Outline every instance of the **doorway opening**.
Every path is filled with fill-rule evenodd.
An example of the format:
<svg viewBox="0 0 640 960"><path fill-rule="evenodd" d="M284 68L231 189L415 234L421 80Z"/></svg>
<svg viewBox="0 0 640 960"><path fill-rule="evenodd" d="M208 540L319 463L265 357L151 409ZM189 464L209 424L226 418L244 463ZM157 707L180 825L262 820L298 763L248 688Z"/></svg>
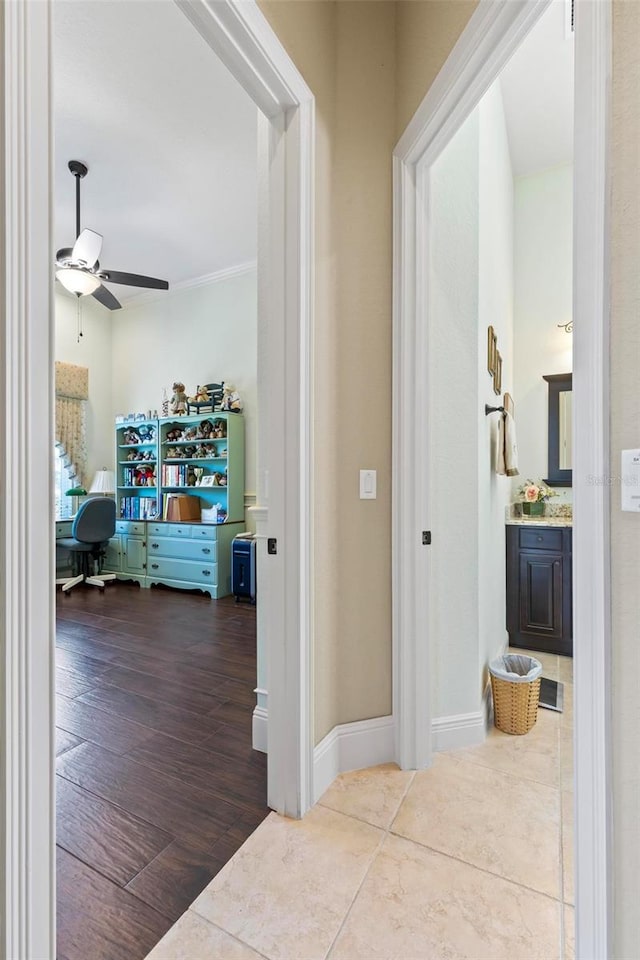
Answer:
<svg viewBox="0 0 640 960"><path fill-rule="evenodd" d="M268 404L257 402L264 417L262 479L258 484L258 535L277 539L278 554L258 559L265 600L261 611L268 635L274 638L267 650L270 703L268 792L269 807L299 817L309 804L311 767L309 708L308 605L310 599L307 519L310 515L307 437L310 393L311 155L314 99L255 5L195 3L180 8L208 45L214 49L264 115L265 165L261 172L265 208L258 254L258 293L265 376L257 390L268 394ZM7 127L7 193L16 199L7 218L7 239L14 253L7 276L7 365L17 373L11 384L17 429L6 432L7 462L14 464L6 491L17 505L5 530L6 566L16 573L5 589L21 601L8 607L14 642L6 651L9 688L6 704L7 776L15 802L7 802L7 823L14 850L8 858L7 951L12 955L53 955L53 804L51 738L54 726L50 681L53 664L53 528L49 536L50 550L42 551L42 531L51 528L51 497L24 497L21 491L42 488L42 477L51 476L52 420L46 436L33 429L34 399L53 378L53 345L47 324L53 254L49 240L49 51L50 8L42 4L25 11L11 10L5 20L7 78L7 114L17 121ZM36 789L39 803L24 805L24 798ZM31 160L25 175L20 159L28 154ZM47 420L47 412L39 401L38 418ZM40 131L37 150L31 132Z"/></svg>
<svg viewBox="0 0 640 960"><path fill-rule="evenodd" d="M516 12L507 4L481 5L396 149L396 375L394 546L394 653L398 756L402 767L430 767L434 750L465 749L464 761L486 767L477 776L494 776L498 754L482 762L472 751L485 738L487 665L505 646L505 604L495 600L496 591L505 591L503 530L516 525L503 511L513 497L507 481L493 475L497 420L512 394L503 373L514 354L508 327L508 297L496 295L508 285L509 271L527 273L517 254L510 268L504 221L504 207L520 214L521 239L530 241L534 214L544 212L530 182L516 189L516 205L497 190L502 158L487 151L486 126L496 108L495 80L513 56L546 16L559 12L564 33L569 5L529 3ZM562 800L568 813L575 809L578 843L586 855L579 864L577 915L578 952L606 953L609 924L607 741L607 696L600 682L606 668L608 631L606 554L608 507L606 494L590 489L586 478L606 471L606 358L601 350L607 327L606 152L607 81L610 51L609 12L607 6L582 12L576 16L576 76L574 181L574 250L556 256L556 267L562 264L564 289L573 290L570 313L551 320L551 335L567 343L566 322L581 316L589 290L594 299L573 335L578 357L573 375L573 502L577 504L580 527L572 557L566 516L547 517L549 543L521 544L518 569L526 580L518 609L553 642L567 642L563 631L573 618L572 636L579 638L576 667L576 752L579 759L574 803L572 772L566 785L568 796L554 804L553 885L559 908L556 925L570 914L569 879L559 876ZM545 712L537 732L548 726L558 764L552 775L560 782L560 742L564 740L568 773L572 743L565 711L561 719ZM540 644L540 656L550 680L571 680L562 650ZM544 409L542 466L526 460L524 480L552 479L547 458L547 417ZM536 593L546 575L556 606L549 621ZM545 376L571 372L571 365L536 373L536 393L546 402ZM529 265L527 302L543 293L531 283L535 268L544 264L545 247ZM594 776L604 784L595 817L590 799ZM482 179L485 186L485 247L479 245ZM503 533L490 539L489 517L494 508ZM455 155L460 188L445 161L448 149ZM477 488L476 462L483 456L485 488ZM483 624L492 649L481 647L479 626ZM571 184L564 183L564 211L571 202ZM501 504L496 496L500 482L510 495ZM516 426L523 400L514 394ZM516 373L514 387L530 392ZM572 845L567 835L566 860L571 861ZM450 360L445 372L437 366L442 358ZM438 525L442 513L449 517L445 529ZM522 356L531 359L533 351L522 345ZM437 579L441 590L424 589ZM527 527L524 536L542 536ZM519 457L527 456L518 437ZM585 389L588 370L593 391Z"/></svg>

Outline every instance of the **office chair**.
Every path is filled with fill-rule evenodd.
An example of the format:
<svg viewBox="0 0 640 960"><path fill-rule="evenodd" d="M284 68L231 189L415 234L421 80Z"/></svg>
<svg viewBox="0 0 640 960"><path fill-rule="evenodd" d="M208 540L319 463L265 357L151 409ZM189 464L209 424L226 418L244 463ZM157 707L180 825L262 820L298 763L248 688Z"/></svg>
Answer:
<svg viewBox="0 0 640 960"><path fill-rule="evenodd" d="M57 584L62 584L62 592L69 592L77 583L84 582L104 590L105 582L116 579L116 575L111 573L104 574L100 573L105 554L106 544L115 533L116 504L114 500L104 497L96 497L85 501L80 508L74 520L71 538L63 538L56 541L56 546L66 549L72 554L76 575L55 580Z"/></svg>

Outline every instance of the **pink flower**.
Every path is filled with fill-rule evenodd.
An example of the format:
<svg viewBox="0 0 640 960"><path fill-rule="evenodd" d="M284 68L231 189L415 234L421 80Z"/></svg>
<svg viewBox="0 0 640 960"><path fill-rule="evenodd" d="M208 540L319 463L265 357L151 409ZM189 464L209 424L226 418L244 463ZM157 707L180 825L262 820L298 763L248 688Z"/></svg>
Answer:
<svg viewBox="0 0 640 960"><path fill-rule="evenodd" d="M535 485L531 485L526 487L524 491L524 495L525 501L530 502L537 502L539 496L540 490L538 486Z"/></svg>

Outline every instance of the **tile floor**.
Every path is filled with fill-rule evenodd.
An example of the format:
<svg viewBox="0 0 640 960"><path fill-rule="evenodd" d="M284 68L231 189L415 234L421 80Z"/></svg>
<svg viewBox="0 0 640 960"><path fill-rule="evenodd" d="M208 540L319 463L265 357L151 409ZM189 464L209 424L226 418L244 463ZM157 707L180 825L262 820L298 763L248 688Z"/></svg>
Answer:
<svg viewBox="0 0 640 960"><path fill-rule="evenodd" d="M573 958L572 751L572 703L571 660L538 653L546 676L565 681L565 713L541 710L535 729L525 737L512 737L493 730L482 746L438 755L431 769L413 774L387 765L340 776L302 822L270 814L148 956L148 960L324 960L453 960L458 957L479 960L569 960Z"/></svg>

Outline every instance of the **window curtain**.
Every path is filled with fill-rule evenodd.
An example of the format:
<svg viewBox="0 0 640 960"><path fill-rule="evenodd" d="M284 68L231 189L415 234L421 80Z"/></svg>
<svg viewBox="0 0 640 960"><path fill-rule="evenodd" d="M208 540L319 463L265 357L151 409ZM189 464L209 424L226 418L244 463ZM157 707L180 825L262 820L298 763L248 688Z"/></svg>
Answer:
<svg viewBox="0 0 640 960"><path fill-rule="evenodd" d="M87 462L86 427L88 391L88 368L60 362L55 363L56 403L56 420L55 429L56 441L62 445L68 458L71 471L75 476L78 483L84 484Z"/></svg>

